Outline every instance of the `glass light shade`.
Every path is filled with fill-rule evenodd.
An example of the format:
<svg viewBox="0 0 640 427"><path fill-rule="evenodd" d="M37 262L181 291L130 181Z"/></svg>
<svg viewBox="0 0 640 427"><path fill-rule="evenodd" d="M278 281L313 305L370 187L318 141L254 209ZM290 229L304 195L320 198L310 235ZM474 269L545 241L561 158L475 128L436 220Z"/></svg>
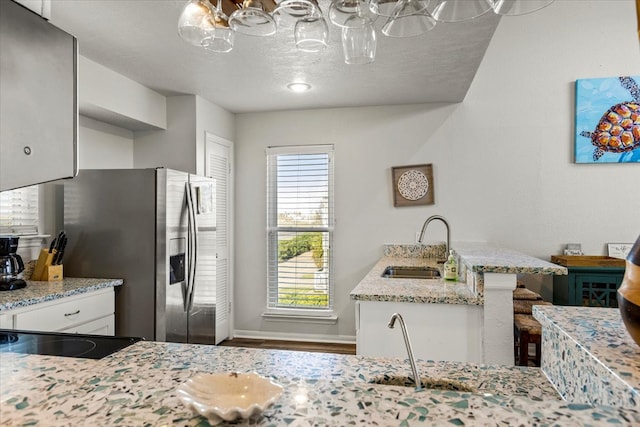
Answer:
<svg viewBox="0 0 640 427"><path fill-rule="evenodd" d="M462 22L476 18L491 10L491 5L485 0L433 0L429 2L428 10L437 22Z"/></svg>
<svg viewBox="0 0 640 427"><path fill-rule="evenodd" d="M281 0L272 13L272 15L276 21L278 27L294 27L298 19L311 15L316 15L321 14L317 5L313 2L309 0Z"/></svg>
<svg viewBox="0 0 640 427"><path fill-rule="evenodd" d="M213 11L213 20L215 24L215 30L211 37L206 38L202 43L202 46L207 50L219 53L225 53L232 50L235 36L235 32L229 28L228 21L228 17L222 9L222 0L217 0L216 7Z"/></svg>
<svg viewBox="0 0 640 427"><path fill-rule="evenodd" d="M551 4L555 0L486 0L492 7L496 14L512 16L521 15L537 11Z"/></svg>
<svg viewBox="0 0 640 427"><path fill-rule="evenodd" d="M356 16L373 18L368 4L368 0L333 0L329 8L329 12L328 13L330 21L335 25L344 28L350 25L352 26L364 22L359 20L346 22L352 17Z"/></svg>
<svg viewBox="0 0 640 427"><path fill-rule="evenodd" d="M406 7L405 5L406 1L402 0L370 0L369 6L372 13L379 16L390 17L400 17L409 14L419 13L424 10L426 10L430 0L411 0L411 7Z"/></svg>
<svg viewBox="0 0 640 427"><path fill-rule="evenodd" d="M253 36L269 36L275 34L276 30L276 24L274 19L269 14L264 11L263 6L260 0L245 0L242 8L233 12L229 18L229 27L233 30L246 35Z"/></svg>
<svg viewBox="0 0 640 427"><path fill-rule="evenodd" d="M342 39L344 59L346 64L366 64L371 63L375 60L376 48L377 43L375 30L372 21L365 17L360 17L356 15L351 17L347 20L358 21L362 22L345 22L352 26L347 26L342 29Z"/></svg>
<svg viewBox="0 0 640 427"><path fill-rule="evenodd" d="M217 27L214 36L208 38L203 41L202 46L206 49L213 52L222 53L226 53L232 50L234 42L235 35L234 31L227 27Z"/></svg>
<svg viewBox="0 0 640 427"><path fill-rule="evenodd" d="M178 33L182 39L191 44L197 46L202 46L202 41L211 36L215 29L215 25L212 19L212 11L211 4L206 0L190 0L184 7L178 21Z"/></svg>
<svg viewBox="0 0 640 427"><path fill-rule="evenodd" d="M294 33L296 46L299 50L307 52L319 52L327 47L329 33L328 26L325 19L321 16L309 16L298 20L295 26Z"/></svg>
<svg viewBox="0 0 640 427"><path fill-rule="evenodd" d="M397 16L393 16L389 18L382 28L382 32L385 36L392 37L414 37L425 33L434 28L437 22L426 10L420 10L414 13L410 13L415 7L415 0L402 0L397 10Z"/></svg>

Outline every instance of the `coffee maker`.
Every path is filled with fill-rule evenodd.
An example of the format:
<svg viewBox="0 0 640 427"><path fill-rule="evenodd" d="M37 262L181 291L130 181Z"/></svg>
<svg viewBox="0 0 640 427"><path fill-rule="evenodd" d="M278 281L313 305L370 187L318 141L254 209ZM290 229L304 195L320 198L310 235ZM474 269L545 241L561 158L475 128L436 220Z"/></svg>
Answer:
<svg viewBox="0 0 640 427"><path fill-rule="evenodd" d="M6 291L24 288L27 285L25 281L17 277L24 269L24 264L21 256L16 253L17 252L19 237L15 236L0 236L0 291Z"/></svg>

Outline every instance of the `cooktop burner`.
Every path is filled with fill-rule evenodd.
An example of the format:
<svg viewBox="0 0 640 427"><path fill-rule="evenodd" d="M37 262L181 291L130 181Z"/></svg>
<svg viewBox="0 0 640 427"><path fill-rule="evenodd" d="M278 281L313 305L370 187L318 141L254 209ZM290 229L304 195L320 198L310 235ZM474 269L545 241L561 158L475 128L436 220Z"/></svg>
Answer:
<svg viewBox="0 0 640 427"><path fill-rule="evenodd" d="M23 331L0 329L0 352L10 352L26 354L35 354L96 359L100 359L143 339L142 338L122 337L58 333Z"/></svg>

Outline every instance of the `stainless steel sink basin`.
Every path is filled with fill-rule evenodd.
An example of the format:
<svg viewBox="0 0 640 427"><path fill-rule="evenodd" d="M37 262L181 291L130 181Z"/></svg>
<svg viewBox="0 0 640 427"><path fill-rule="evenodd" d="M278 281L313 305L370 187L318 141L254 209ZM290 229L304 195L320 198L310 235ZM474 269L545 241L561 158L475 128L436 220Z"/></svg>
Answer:
<svg viewBox="0 0 640 427"><path fill-rule="evenodd" d="M427 389L447 390L454 391L469 392L476 393L476 389L459 381L443 378L437 379L435 378L421 377L422 388ZM413 379L407 376L393 376L385 375L376 377L368 383L376 384L409 387L415 387L416 385Z"/></svg>
<svg viewBox="0 0 640 427"><path fill-rule="evenodd" d="M441 277L439 269L434 267L422 267L400 266L387 266L382 274L382 277L389 278L395 278L428 279L436 279Z"/></svg>

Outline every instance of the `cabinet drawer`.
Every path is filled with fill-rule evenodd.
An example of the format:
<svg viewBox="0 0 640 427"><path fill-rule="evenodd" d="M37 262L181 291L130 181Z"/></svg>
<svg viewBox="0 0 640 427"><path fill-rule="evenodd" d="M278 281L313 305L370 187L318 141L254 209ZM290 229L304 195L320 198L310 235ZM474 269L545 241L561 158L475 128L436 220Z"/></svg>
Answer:
<svg viewBox="0 0 640 427"><path fill-rule="evenodd" d="M65 329L103 317L114 313L114 309L115 305L113 292L109 292L96 295L89 295L69 301L62 301L57 304L37 309L22 313L16 314L14 318L14 325L15 329L27 330L50 331L57 331Z"/></svg>
<svg viewBox="0 0 640 427"><path fill-rule="evenodd" d="M91 322L79 325L58 332L71 333L86 334L99 335L110 336L114 336L115 324L114 315L110 315L103 318L91 321Z"/></svg>

